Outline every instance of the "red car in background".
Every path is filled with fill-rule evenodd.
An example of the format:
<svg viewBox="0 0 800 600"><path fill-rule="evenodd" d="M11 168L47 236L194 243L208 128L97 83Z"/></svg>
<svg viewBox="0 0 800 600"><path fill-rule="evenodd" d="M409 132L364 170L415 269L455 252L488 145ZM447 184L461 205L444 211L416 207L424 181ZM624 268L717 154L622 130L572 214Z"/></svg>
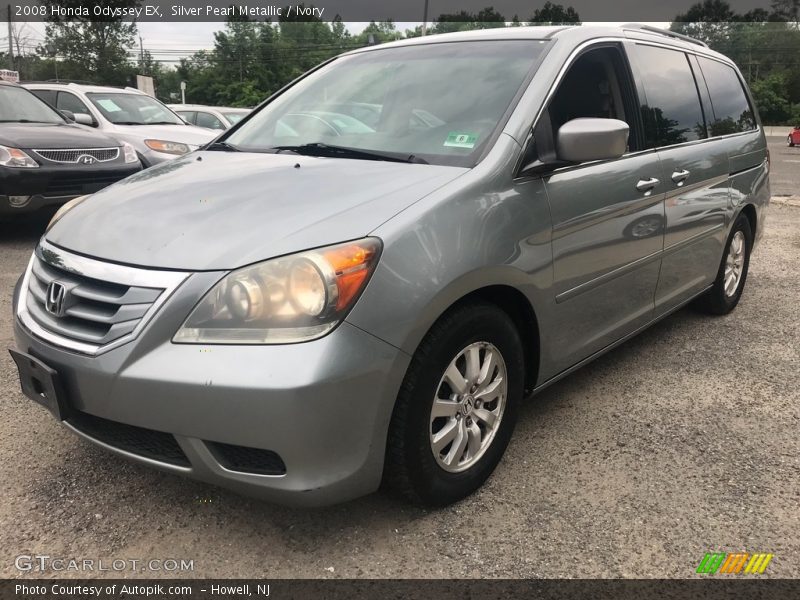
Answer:
<svg viewBox="0 0 800 600"><path fill-rule="evenodd" d="M800 145L800 125L796 125L792 131L788 134L787 139L788 145L793 148L796 145Z"/></svg>

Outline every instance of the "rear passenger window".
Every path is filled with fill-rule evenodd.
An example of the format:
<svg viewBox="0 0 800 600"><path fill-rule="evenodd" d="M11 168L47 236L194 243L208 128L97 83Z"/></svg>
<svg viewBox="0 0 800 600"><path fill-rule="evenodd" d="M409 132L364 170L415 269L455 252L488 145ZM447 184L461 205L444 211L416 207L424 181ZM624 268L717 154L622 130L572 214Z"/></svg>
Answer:
<svg viewBox="0 0 800 600"><path fill-rule="evenodd" d="M740 80L733 68L717 61L697 56L710 95L713 111L713 120L709 114L709 129L712 136L724 135L756 129L756 121L751 107L746 96Z"/></svg>
<svg viewBox="0 0 800 600"><path fill-rule="evenodd" d="M694 77L685 52L644 45L635 46L640 73L642 73L647 102L642 108L647 134L648 147L653 147L677 144L705 138L706 132L704 118Z"/></svg>

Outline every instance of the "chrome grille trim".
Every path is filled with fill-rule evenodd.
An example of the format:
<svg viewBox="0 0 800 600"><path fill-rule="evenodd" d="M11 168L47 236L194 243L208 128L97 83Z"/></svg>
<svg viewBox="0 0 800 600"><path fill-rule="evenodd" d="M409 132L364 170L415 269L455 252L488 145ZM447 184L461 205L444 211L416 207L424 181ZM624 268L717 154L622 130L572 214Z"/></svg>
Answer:
<svg viewBox="0 0 800 600"><path fill-rule="evenodd" d="M40 157L48 161L52 162L74 164L79 162L80 157L87 155L95 159L96 162L109 162L118 158L121 150L115 146L110 148L72 149L34 149L33 151Z"/></svg>
<svg viewBox="0 0 800 600"><path fill-rule="evenodd" d="M17 309L17 316L21 324L35 336L56 346L92 356L101 354L135 339L163 304L191 273L147 269L119 265L76 255L41 240L30 260L22 281ZM46 282L55 280L67 283L77 302L67 308L63 317L56 317L45 311L43 302L47 288Z"/></svg>

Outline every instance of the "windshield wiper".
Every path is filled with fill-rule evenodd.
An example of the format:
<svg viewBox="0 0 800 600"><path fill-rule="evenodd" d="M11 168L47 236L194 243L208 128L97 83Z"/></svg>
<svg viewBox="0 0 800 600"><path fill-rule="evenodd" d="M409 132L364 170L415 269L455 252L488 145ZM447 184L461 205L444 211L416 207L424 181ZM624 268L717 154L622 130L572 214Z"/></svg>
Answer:
<svg viewBox="0 0 800 600"><path fill-rule="evenodd" d="M429 164L427 161L412 154L408 155L405 154L367 150L331 145L319 142L298 145L277 146L268 148L277 152L284 151L294 152L298 154L314 156L321 156L335 158L353 158L358 159L421 164Z"/></svg>
<svg viewBox="0 0 800 600"><path fill-rule="evenodd" d="M113 121L111 122L115 125L145 125L147 124L142 122L126 121Z"/></svg>
<svg viewBox="0 0 800 600"><path fill-rule="evenodd" d="M205 150L227 151L230 152L240 152L241 150L237 147L227 142L223 141L215 141L205 146Z"/></svg>
<svg viewBox="0 0 800 600"><path fill-rule="evenodd" d="M144 124L151 125L182 125L182 123L178 123L171 121L157 121L153 122L149 122Z"/></svg>

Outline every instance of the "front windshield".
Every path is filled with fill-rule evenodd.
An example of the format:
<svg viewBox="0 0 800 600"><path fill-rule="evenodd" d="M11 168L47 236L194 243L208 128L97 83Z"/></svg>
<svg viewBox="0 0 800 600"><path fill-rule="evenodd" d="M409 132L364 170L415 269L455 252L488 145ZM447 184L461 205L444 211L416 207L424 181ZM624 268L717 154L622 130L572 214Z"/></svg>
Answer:
<svg viewBox="0 0 800 600"><path fill-rule="evenodd" d="M109 121L115 124L141 125L160 124L166 124L185 125L184 121L160 102L149 96L143 94L129 93L88 93L87 95L91 101Z"/></svg>
<svg viewBox="0 0 800 600"><path fill-rule="evenodd" d="M8 122L64 124L64 119L52 108L33 94L23 88L9 85L0 85L0 122Z"/></svg>
<svg viewBox="0 0 800 600"><path fill-rule="evenodd" d="M342 57L308 76L262 109L225 141L243 151L267 151L271 148L322 144L358 150L412 156L433 164L472 166L494 132L542 51L545 42L534 40L509 40L427 44L373 50Z"/></svg>

